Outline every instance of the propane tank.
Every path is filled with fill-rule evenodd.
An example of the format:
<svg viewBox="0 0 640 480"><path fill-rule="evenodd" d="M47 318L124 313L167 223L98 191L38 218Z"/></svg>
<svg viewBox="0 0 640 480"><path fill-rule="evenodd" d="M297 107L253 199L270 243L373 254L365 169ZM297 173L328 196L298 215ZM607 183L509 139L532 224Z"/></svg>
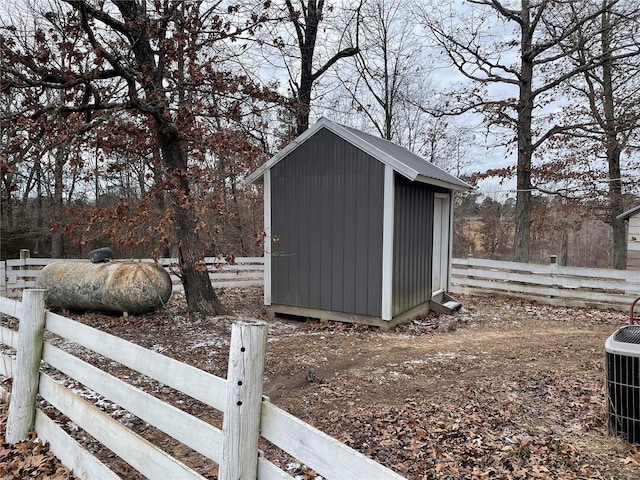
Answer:
<svg viewBox="0 0 640 480"><path fill-rule="evenodd" d="M58 261L45 266L36 278L36 288L46 289L45 300L47 306L76 310L99 310L118 311L138 314L151 312L159 308L168 301L172 290L172 282L168 273L156 264L145 262L114 262L102 263Z"/></svg>

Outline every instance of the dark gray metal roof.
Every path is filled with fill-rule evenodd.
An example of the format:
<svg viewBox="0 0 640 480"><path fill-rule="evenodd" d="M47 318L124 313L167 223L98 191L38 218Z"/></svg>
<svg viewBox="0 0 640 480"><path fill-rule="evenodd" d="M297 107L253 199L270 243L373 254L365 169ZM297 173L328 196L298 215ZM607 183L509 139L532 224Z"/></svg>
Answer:
<svg viewBox="0 0 640 480"><path fill-rule="evenodd" d="M261 183L263 174L319 130L325 128L364 151L381 162L391 167L397 172L410 180L434 185L455 190L471 190L472 186L443 170L419 156L400 146L391 142L355 129L333 122L323 117L315 124L278 153L263 165L247 177L246 182L251 183Z"/></svg>
<svg viewBox="0 0 640 480"><path fill-rule="evenodd" d="M470 185L445 171L421 157L411 152L405 148L387 140L372 135L349 127L343 126L359 138L391 156L418 173L419 176L425 177L425 179L414 179L426 183L431 183L427 179L437 180L443 182L453 184L463 189L473 188Z"/></svg>
<svg viewBox="0 0 640 480"><path fill-rule="evenodd" d="M617 219L621 220L625 220L636 214L640 212L640 205L637 206L617 216Z"/></svg>

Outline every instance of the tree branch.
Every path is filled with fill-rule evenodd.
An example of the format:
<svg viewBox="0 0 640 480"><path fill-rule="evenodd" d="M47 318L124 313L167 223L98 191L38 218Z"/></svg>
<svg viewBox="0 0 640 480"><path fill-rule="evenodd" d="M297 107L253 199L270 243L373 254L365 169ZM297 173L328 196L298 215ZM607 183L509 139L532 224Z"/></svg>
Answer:
<svg viewBox="0 0 640 480"><path fill-rule="evenodd" d="M330 59L317 71L312 75L312 80L315 81L334 64L340 59L348 57L353 56L359 53L359 48L355 47L349 47L344 49L343 49L337 53Z"/></svg>
<svg viewBox="0 0 640 480"><path fill-rule="evenodd" d="M297 36L298 44L301 49L305 42L304 32L302 26L299 20L299 12L296 12L290 0L286 0L285 3L287 7L289 13L290 19L294 26Z"/></svg>

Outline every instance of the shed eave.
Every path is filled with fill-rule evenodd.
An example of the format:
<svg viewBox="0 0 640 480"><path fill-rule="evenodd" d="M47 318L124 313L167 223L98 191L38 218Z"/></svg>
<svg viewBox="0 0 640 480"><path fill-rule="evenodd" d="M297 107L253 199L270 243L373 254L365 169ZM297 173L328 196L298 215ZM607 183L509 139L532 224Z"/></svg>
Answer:
<svg viewBox="0 0 640 480"><path fill-rule="evenodd" d="M637 213L640 213L640 205L639 205L635 207L625 212L624 212L616 217L619 220L626 220Z"/></svg>
<svg viewBox="0 0 640 480"><path fill-rule="evenodd" d="M460 181L460 184L456 184L433 178L421 175L418 175L415 181L431 185L445 188L458 191L469 191L474 189L474 187L465 183L467 182Z"/></svg>

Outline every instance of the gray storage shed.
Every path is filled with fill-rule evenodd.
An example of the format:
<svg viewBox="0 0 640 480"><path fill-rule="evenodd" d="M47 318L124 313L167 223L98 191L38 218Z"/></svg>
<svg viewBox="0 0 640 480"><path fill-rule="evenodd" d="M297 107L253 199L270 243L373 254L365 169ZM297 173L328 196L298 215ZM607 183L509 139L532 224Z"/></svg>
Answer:
<svg viewBox="0 0 640 480"><path fill-rule="evenodd" d="M448 311L460 306L447 295L450 277L453 191L471 189L468 184L396 144L322 118L247 178L247 182L264 184L265 273L264 278L264 302L271 315L286 314L375 325L385 330L429 310Z"/></svg>

